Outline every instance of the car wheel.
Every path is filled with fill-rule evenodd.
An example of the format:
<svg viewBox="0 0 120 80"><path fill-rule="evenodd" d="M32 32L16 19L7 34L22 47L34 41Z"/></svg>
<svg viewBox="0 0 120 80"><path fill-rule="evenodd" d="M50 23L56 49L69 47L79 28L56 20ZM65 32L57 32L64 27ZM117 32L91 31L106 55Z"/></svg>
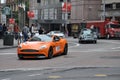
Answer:
<svg viewBox="0 0 120 80"><path fill-rule="evenodd" d="M68 44L66 44L64 48L64 50L63 55L67 55L68 49Z"/></svg>
<svg viewBox="0 0 120 80"><path fill-rule="evenodd" d="M18 54L18 56L19 60L25 59L23 57L23 56Z"/></svg>
<svg viewBox="0 0 120 80"><path fill-rule="evenodd" d="M78 43L81 43L81 40L78 40Z"/></svg>
<svg viewBox="0 0 120 80"><path fill-rule="evenodd" d="M96 40L92 42L96 44L98 42Z"/></svg>
<svg viewBox="0 0 120 80"><path fill-rule="evenodd" d="M82 43L82 41L80 40L77 42Z"/></svg>
<svg viewBox="0 0 120 80"><path fill-rule="evenodd" d="M51 46L48 52L48 59L51 59L53 56L53 50Z"/></svg>

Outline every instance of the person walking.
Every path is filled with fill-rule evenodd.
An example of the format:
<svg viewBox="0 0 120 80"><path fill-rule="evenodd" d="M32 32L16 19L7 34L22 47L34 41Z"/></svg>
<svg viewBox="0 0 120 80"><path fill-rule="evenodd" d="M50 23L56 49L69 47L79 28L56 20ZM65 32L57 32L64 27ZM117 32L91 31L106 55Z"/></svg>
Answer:
<svg viewBox="0 0 120 80"><path fill-rule="evenodd" d="M17 40L18 39L18 35L20 30L18 25L16 24L18 23L15 23L14 28L15 39Z"/></svg>
<svg viewBox="0 0 120 80"><path fill-rule="evenodd" d="M43 34L43 30L40 26L39 33L39 34Z"/></svg>
<svg viewBox="0 0 120 80"><path fill-rule="evenodd" d="M37 32L38 34L38 29L36 25L32 24L31 29L32 36L34 36Z"/></svg>
<svg viewBox="0 0 120 80"><path fill-rule="evenodd" d="M27 24L23 27L22 32L24 38L24 42L28 40L29 36L28 37L29 29Z"/></svg>
<svg viewBox="0 0 120 80"><path fill-rule="evenodd" d="M1 22L0 25L0 40L3 36L3 27Z"/></svg>
<svg viewBox="0 0 120 80"><path fill-rule="evenodd" d="M7 31L7 27L6 24L3 24L3 34Z"/></svg>

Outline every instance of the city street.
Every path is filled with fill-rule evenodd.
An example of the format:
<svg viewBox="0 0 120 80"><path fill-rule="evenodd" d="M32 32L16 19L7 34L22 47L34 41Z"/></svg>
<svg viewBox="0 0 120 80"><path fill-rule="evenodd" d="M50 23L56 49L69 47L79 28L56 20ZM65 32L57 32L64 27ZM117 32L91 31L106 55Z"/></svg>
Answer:
<svg viewBox="0 0 120 80"><path fill-rule="evenodd" d="M51 59L31 59L19 60L17 56L17 53L16 48L5 49L1 49L0 52L0 80L42 80L48 80L52 79L59 80L87 80L85 79L94 80L119 80L120 78L120 40L113 40L101 39L97 41L97 44L87 43L80 44L78 43L78 39L73 39L72 37L68 37L67 39L69 44L68 55L64 56L57 56Z"/></svg>

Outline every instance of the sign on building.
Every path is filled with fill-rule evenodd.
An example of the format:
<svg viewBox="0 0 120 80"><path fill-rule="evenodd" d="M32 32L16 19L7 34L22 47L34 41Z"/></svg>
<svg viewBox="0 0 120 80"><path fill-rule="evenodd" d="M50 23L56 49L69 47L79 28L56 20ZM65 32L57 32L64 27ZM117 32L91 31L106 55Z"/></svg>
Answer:
<svg viewBox="0 0 120 80"><path fill-rule="evenodd" d="M11 13L11 9L8 7L4 7L2 13L6 15L10 15Z"/></svg>
<svg viewBox="0 0 120 80"><path fill-rule="evenodd" d="M1 17L1 23L5 23L6 25L6 15L2 14Z"/></svg>
<svg viewBox="0 0 120 80"><path fill-rule="evenodd" d="M30 19L37 20L38 18L38 10L32 10L34 14L34 15L35 16Z"/></svg>

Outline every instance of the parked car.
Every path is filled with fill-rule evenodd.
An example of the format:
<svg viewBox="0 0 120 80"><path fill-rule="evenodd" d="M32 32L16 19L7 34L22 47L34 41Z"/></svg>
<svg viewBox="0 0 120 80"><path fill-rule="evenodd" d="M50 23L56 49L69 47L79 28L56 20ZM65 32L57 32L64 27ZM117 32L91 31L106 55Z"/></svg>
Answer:
<svg viewBox="0 0 120 80"><path fill-rule="evenodd" d="M59 31L51 31L48 33L46 34L50 36L56 35L63 38L65 37L65 34L63 32Z"/></svg>
<svg viewBox="0 0 120 80"><path fill-rule="evenodd" d="M78 37L79 41L79 43L86 42L90 42L97 43L97 36L96 32L94 32L90 29L84 28L86 29L82 29L79 35L79 39Z"/></svg>
<svg viewBox="0 0 120 80"><path fill-rule="evenodd" d="M32 38L27 41L22 43L19 45L18 44L17 53L19 59L30 58L38 58L42 56L43 57L49 58L49 59L51 58L55 55L61 54L63 55L67 55L68 48L68 44L66 39L65 38L61 38L57 36L53 36L51 37L45 34L40 34L42 35L36 35L32 37Z"/></svg>

